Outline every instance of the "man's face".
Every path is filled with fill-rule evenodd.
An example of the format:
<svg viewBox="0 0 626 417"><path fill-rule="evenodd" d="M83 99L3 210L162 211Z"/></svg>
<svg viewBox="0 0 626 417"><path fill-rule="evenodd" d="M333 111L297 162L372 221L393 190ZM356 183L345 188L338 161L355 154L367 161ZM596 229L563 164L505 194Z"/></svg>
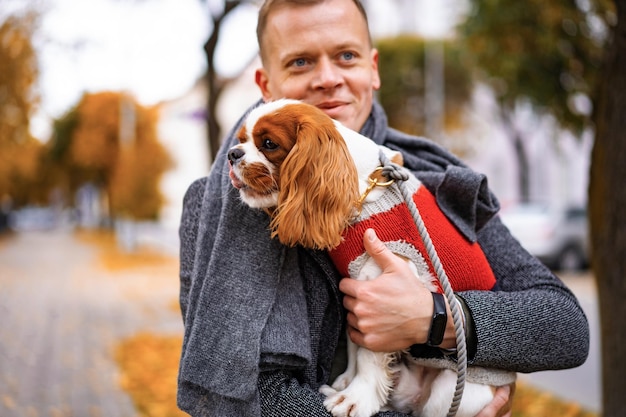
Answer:
<svg viewBox="0 0 626 417"><path fill-rule="evenodd" d="M264 67L256 71L256 80L266 101L282 98L298 99L318 107L331 117L354 130L360 130L370 113L373 99L373 92L381 86L378 71L378 52L370 47L366 23L356 7L351 0L331 0L319 5L302 7L283 7L269 14L263 45Z"/></svg>

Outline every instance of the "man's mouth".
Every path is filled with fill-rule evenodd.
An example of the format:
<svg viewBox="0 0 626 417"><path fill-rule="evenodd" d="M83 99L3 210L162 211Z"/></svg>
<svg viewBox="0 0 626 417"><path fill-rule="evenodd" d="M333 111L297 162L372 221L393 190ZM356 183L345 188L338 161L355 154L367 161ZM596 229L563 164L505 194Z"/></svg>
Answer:
<svg viewBox="0 0 626 417"><path fill-rule="evenodd" d="M344 106L347 103L337 101L333 101L331 102L323 102L316 105L316 107L317 107L324 111L336 109L336 108Z"/></svg>
<svg viewBox="0 0 626 417"><path fill-rule="evenodd" d="M340 116L348 103L336 101L331 102L325 102L317 104L316 106L330 117L335 119Z"/></svg>

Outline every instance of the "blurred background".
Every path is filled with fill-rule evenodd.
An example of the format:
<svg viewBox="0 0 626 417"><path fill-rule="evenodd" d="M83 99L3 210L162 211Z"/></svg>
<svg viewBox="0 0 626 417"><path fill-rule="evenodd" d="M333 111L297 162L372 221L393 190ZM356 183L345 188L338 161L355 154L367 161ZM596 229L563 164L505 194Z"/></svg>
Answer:
<svg viewBox="0 0 626 417"><path fill-rule="evenodd" d="M173 415L141 405L141 397L172 409L174 385L151 394L133 392L128 358L150 358L145 346L153 346L154 363L164 366L163 354L175 357L182 327L176 305L178 240L177 231L184 193L192 181L207 174L223 138L247 108L260 97L252 75L258 64L255 31L258 1L191 0L0 0L0 308L6 317L0 335L0 416L107 415ZM556 415L552 397L566 405L557 415L595 415L601 411L599 335L596 286L591 270L587 201L594 134L592 115L606 47L617 16L610 0L532 0L524 2L509 0L363 0L369 15L373 37L380 54L381 89L378 96L394 128L428 137L448 148L476 170L485 173L502 206L502 218L526 248L555 270L579 297L592 325L591 357L580 369L521 376L523 383L539 390L528 397L529 407L545 394L552 413L536 410L526 415ZM85 343L97 352L102 371L111 377L84 394L65 394L83 379L78 369L95 369L89 355L77 363L68 383L67 366L53 354L69 344L64 311L68 300L84 299L74 312L85 319L76 323L75 333L90 322L94 302L104 303L98 317L109 336L86 341L76 335L71 345ZM158 368L136 386L147 385L167 370ZM51 372L45 359L58 363ZM163 338L174 337L174 343L163 345ZM517 403L527 406L522 392ZM39 346L28 354L25 346ZM33 297L40 303L28 308Z"/></svg>

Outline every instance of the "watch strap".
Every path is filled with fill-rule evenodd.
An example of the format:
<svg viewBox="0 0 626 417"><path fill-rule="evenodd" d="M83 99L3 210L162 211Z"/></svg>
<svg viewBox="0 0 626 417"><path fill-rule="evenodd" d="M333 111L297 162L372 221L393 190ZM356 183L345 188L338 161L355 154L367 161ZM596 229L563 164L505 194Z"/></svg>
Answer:
<svg viewBox="0 0 626 417"><path fill-rule="evenodd" d="M439 346L443 341L444 336L447 324L447 313L445 299L443 294L432 292L433 302L433 315L426 344L430 346Z"/></svg>

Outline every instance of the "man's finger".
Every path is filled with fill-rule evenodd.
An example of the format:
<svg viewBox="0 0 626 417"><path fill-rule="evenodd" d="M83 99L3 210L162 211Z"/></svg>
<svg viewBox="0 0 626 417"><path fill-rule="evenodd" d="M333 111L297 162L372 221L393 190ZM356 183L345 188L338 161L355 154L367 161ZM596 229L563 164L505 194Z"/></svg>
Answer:
<svg viewBox="0 0 626 417"><path fill-rule="evenodd" d="M483 410L476 415L476 417L505 417L510 414L512 399L512 390L514 390L514 385L508 385L506 386L498 387L492 400Z"/></svg>
<svg viewBox="0 0 626 417"><path fill-rule="evenodd" d="M363 238L363 242L366 252L372 257L376 263L383 271L392 265L396 257L378 237L373 229L367 229L364 234Z"/></svg>

